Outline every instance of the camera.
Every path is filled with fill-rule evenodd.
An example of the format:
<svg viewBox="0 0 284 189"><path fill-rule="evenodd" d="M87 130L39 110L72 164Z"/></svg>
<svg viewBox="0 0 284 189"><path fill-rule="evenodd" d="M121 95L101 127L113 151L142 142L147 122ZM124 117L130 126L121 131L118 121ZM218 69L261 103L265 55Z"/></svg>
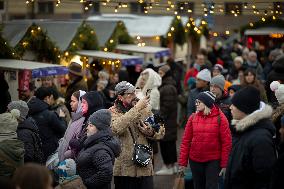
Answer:
<svg viewBox="0 0 284 189"><path fill-rule="evenodd" d="M156 131L154 132L158 132L160 128L160 125L165 123L164 122L164 121L162 117L158 114L154 114L153 116L148 117L145 121L145 123L147 123Z"/></svg>

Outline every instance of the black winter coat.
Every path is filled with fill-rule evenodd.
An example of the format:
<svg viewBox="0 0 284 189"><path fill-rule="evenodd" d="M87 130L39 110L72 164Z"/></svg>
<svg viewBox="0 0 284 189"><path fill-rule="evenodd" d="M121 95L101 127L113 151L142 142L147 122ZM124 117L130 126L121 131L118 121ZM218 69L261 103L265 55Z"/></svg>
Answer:
<svg viewBox="0 0 284 189"><path fill-rule="evenodd" d="M55 152L58 146L58 142L60 138L62 138L65 132L66 128L66 124L64 120L64 119L58 117L56 113L52 111L48 110L48 104L43 101L39 99L34 97L28 103L29 110L29 114L35 121L38 127L41 140L43 145L41 146L43 147L44 159L46 161L48 156Z"/></svg>
<svg viewBox="0 0 284 189"><path fill-rule="evenodd" d="M225 183L225 189L268 189L269 187L272 169L274 163L276 159L276 153L273 138L275 134L275 129L273 124L269 119L272 113L272 108L266 104L260 111L252 113L241 120L235 125L236 130L238 135L234 135L233 146L229 159L227 167Z"/></svg>
<svg viewBox="0 0 284 189"><path fill-rule="evenodd" d="M44 163L44 157L42 149L42 143L39 134L39 130L34 120L30 117L26 118L23 122L19 123L17 130L18 139L22 141L24 144L25 153L24 157L24 161L25 163L29 162L33 162L41 164Z"/></svg>
<svg viewBox="0 0 284 189"><path fill-rule="evenodd" d="M77 159L77 170L79 175L82 179L85 185L89 189L97 188L104 189L111 189L111 184L113 173L113 165L115 158L119 155L121 147L118 139L113 137L110 129L106 130L102 130L95 134L87 138L84 143L84 147L80 153Z"/></svg>
<svg viewBox="0 0 284 189"><path fill-rule="evenodd" d="M164 138L161 140L166 141L175 141L177 138L177 101L178 97L177 90L175 86L175 82L173 78L170 76L166 77L162 77L162 84L159 88L160 96L160 113L163 118L164 118L165 124L165 128L166 130Z"/></svg>
<svg viewBox="0 0 284 189"><path fill-rule="evenodd" d="M284 179L283 181L284 175L284 143L283 141L280 145L278 153L279 153L279 156L273 168L273 170L271 180L271 184L270 189L278 189L283 188L284 184Z"/></svg>

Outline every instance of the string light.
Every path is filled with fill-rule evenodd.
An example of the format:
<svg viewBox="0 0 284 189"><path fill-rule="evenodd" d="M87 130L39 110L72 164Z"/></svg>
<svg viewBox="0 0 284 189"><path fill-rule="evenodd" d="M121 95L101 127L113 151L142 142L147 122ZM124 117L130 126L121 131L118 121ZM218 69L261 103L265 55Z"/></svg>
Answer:
<svg viewBox="0 0 284 189"><path fill-rule="evenodd" d="M230 33L229 30L226 30L225 33L227 35L231 34Z"/></svg>
<svg viewBox="0 0 284 189"><path fill-rule="evenodd" d="M266 21L264 17L262 17L262 21L265 22Z"/></svg>
<svg viewBox="0 0 284 189"><path fill-rule="evenodd" d="M217 31L216 33L215 31L213 34L214 37L217 37L218 35Z"/></svg>

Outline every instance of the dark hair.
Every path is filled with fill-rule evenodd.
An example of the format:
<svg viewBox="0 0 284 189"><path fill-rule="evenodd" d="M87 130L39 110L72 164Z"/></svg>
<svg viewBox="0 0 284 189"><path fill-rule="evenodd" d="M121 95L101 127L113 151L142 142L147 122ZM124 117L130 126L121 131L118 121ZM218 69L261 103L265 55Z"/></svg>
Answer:
<svg viewBox="0 0 284 189"><path fill-rule="evenodd" d="M250 72L253 76L254 74L255 79L257 75L255 69L249 68L245 70L244 75L245 76L247 76Z"/></svg>
<svg viewBox="0 0 284 189"><path fill-rule="evenodd" d="M71 95L77 98L78 101L80 97L80 91L76 91Z"/></svg>
<svg viewBox="0 0 284 189"><path fill-rule="evenodd" d="M14 174L12 179L13 181L16 185L17 186L22 189L46 189L50 180L51 179L52 179L51 175L48 169L44 166L38 164L32 163L28 163L21 167L16 170Z"/></svg>
<svg viewBox="0 0 284 189"><path fill-rule="evenodd" d="M35 95L38 99L43 100L44 100L45 97L53 95L52 91L48 88L46 87L42 87L38 88L35 92Z"/></svg>
<svg viewBox="0 0 284 189"><path fill-rule="evenodd" d="M54 100L57 100L59 97L59 93L55 87L48 87L48 90L50 90L53 96Z"/></svg>

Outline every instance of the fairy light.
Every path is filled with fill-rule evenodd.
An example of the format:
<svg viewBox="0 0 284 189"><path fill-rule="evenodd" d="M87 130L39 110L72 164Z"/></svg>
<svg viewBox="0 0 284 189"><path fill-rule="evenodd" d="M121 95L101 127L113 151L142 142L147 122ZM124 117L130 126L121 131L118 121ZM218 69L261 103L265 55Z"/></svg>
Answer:
<svg viewBox="0 0 284 189"><path fill-rule="evenodd" d="M255 25L252 23L248 24L252 27Z"/></svg>
<svg viewBox="0 0 284 189"><path fill-rule="evenodd" d="M171 31L174 31L175 30L174 27L171 27Z"/></svg>
<svg viewBox="0 0 284 189"><path fill-rule="evenodd" d="M266 21L264 17L262 17L262 21L265 22Z"/></svg>
<svg viewBox="0 0 284 189"><path fill-rule="evenodd" d="M229 30L226 30L225 33L227 35L231 34L230 33Z"/></svg>
<svg viewBox="0 0 284 189"><path fill-rule="evenodd" d="M218 35L217 31L216 33L215 31L213 34L214 37L217 37Z"/></svg>

